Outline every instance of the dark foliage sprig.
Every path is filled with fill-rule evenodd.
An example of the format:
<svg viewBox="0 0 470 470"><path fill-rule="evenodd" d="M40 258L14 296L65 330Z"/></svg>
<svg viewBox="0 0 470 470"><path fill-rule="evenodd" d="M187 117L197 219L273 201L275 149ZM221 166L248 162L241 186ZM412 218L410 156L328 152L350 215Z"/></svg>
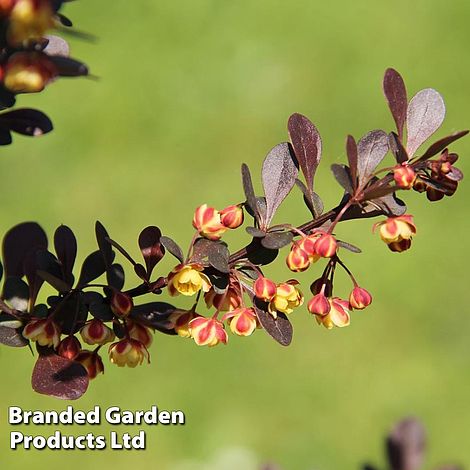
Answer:
<svg viewBox="0 0 470 470"><path fill-rule="evenodd" d="M17 94L41 92L50 83L60 77L88 76L88 69L85 64L70 57L68 44L63 38L45 34L53 28L64 32L73 32L71 21L61 13L61 9L66 0L1 0L0 5L0 111L15 106ZM12 141L12 131L27 136L38 136L50 132L53 128L52 121L42 112L28 107L0 113L0 145L9 145Z"/></svg>
<svg viewBox="0 0 470 470"><path fill-rule="evenodd" d="M427 194L428 200L435 201L455 193L462 174L454 165L458 155L448 152L448 146L468 131L459 132L439 140L420 153L422 146L442 124L446 112L442 97L433 89L421 90L409 102L402 78L394 69L385 72L383 90L396 125L396 133L373 130L357 141L350 135L346 141L347 165L332 165L333 174L343 190L339 203L327 212L315 190L314 177L321 160L322 142L318 129L304 116L295 113L288 121L289 141L275 146L264 160L262 170L263 196L256 195L248 166L241 166L245 200L219 211L205 204L196 209L193 220L195 231L185 255L179 245L154 226L146 227L137 238L143 259L137 261L111 236L100 222L95 225L98 249L87 257L78 271L74 271L77 248L75 234L63 225L56 230L51 250L46 235L38 224L30 222L13 227L3 239L4 284L0 309L0 342L13 347L23 347L35 342L39 353L32 380L33 388L38 392L65 399L76 399L86 391L90 380L105 370L100 352L109 343L108 355L113 364L132 367L150 361L149 349L154 331L193 339L197 345L213 346L229 341L224 322L235 335L249 336L258 328L263 329L283 346L291 344L293 329L288 316L305 301L295 279L278 283L264 277L262 267L273 262L283 247L291 246L286 258L287 267L294 272L304 271L314 264L324 261L324 266L310 287L313 295L306 306L318 323L330 329L350 325L351 311L365 309L372 301L371 294L358 283L342 256L343 251L360 252L359 248L337 238L337 225L344 220L386 216L374 226L392 251L402 252L410 248L416 226L403 201L396 197L396 192L413 189ZM309 213L309 220L296 228L289 223L273 224L276 211L295 185L299 186ZM232 252L222 238L226 231L236 229L243 224L246 210L253 222L245 229L252 239L244 248ZM195 297L190 310L159 301L138 304L137 299L146 294L160 295L165 288L171 296ZM343 269L351 277L352 289L346 299L335 295L334 283L337 268ZM179 263L170 272L154 274L155 268L168 251ZM133 287L126 285L125 269L115 260L116 252L131 265L138 281ZM38 294L45 281L58 292L44 303L38 301ZM203 297L207 308L215 312L209 316L199 314ZM381 166L387 154L391 154L396 162ZM82 342L93 347L86 350Z"/></svg>

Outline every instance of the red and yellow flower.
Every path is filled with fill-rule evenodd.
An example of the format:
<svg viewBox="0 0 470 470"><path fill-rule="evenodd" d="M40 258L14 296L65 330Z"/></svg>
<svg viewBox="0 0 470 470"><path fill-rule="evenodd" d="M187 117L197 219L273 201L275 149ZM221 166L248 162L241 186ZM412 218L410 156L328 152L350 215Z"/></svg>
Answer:
<svg viewBox="0 0 470 470"><path fill-rule="evenodd" d="M197 345L213 347L220 343L226 344L228 340L227 334L224 328L223 323L214 318L201 317L194 318L189 324L189 328L192 339L193 338Z"/></svg>
<svg viewBox="0 0 470 470"><path fill-rule="evenodd" d="M129 315L132 310L134 306L132 297L124 293L117 290L114 290L111 297L110 307L114 314L120 317L125 317Z"/></svg>
<svg viewBox="0 0 470 470"><path fill-rule="evenodd" d="M134 369L137 365L141 365L145 360L150 364L150 356L148 351L144 344L137 340L130 338L131 339L126 338L110 345L109 350L109 357L111 362L119 367L127 366Z"/></svg>
<svg viewBox="0 0 470 470"><path fill-rule="evenodd" d="M396 184L399 188L406 189L412 189L415 182L417 176L413 168L407 165L399 165L393 169L393 176Z"/></svg>
<svg viewBox="0 0 470 470"><path fill-rule="evenodd" d="M2 3L6 3L8 13L9 23L7 33L7 37L10 44L18 46L31 39L39 39L43 37L48 29L54 26L54 18L55 14L50 0L17 0L13 2L3 0ZM2 7L1 11L6 10Z"/></svg>
<svg viewBox="0 0 470 470"><path fill-rule="evenodd" d="M50 61L46 55L38 52L17 52L10 57L3 70L3 84L6 89L13 93L36 93L42 91L53 79L57 77L58 72L54 64Z"/></svg>
<svg viewBox="0 0 470 470"><path fill-rule="evenodd" d="M87 323L80 331L80 334L84 342L89 345L103 345L114 340L115 336L114 332L99 319L93 319Z"/></svg>
<svg viewBox="0 0 470 470"><path fill-rule="evenodd" d="M151 329L134 321L127 320L128 333L131 339L134 339L138 341L143 344L146 348L150 347L153 341L153 337Z"/></svg>
<svg viewBox="0 0 470 470"><path fill-rule="evenodd" d="M325 232L320 234L320 235L316 241L314 246L314 250L317 255L324 258L329 258L333 257L336 253L337 249L337 243L336 238L332 235Z"/></svg>
<svg viewBox="0 0 470 470"><path fill-rule="evenodd" d="M60 330L58 326L54 321L46 319L31 320L25 327L23 331L23 337L32 341L37 342L40 346L44 346L57 348L60 342Z"/></svg>
<svg viewBox="0 0 470 470"><path fill-rule="evenodd" d="M379 233L381 238L388 246L391 251L398 252L404 251L410 248L412 238L416 233L416 227L413 221L413 215L401 215L403 216L390 217L384 221L379 222L374 225L374 230L379 229Z"/></svg>
<svg viewBox="0 0 470 470"><path fill-rule="evenodd" d="M254 283L253 288L255 296L259 299L266 301L270 301L276 293L276 284L271 280L262 276L259 276Z"/></svg>
<svg viewBox="0 0 470 470"><path fill-rule="evenodd" d="M70 360L74 360L77 357L81 350L81 346L80 342L74 335L70 335L63 339L58 346L57 351L60 356Z"/></svg>
<svg viewBox="0 0 470 470"><path fill-rule="evenodd" d="M176 310L169 317L170 323L179 337L190 338L191 334L189 328L189 323L195 318L201 316L193 311Z"/></svg>
<svg viewBox="0 0 470 470"><path fill-rule="evenodd" d="M203 204L196 209L193 218L193 226L201 236L211 240L219 240L228 228L222 223L220 213L215 208L207 206L207 204Z"/></svg>
<svg viewBox="0 0 470 470"><path fill-rule="evenodd" d="M232 286L229 286L225 293L217 294L213 288L208 292L206 293L204 297L208 308L215 307L217 310L222 312L227 311L231 311L241 306L242 300L239 290Z"/></svg>
<svg viewBox="0 0 470 470"><path fill-rule="evenodd" d="M253 308L248 308L244 307L232 311L224 315L223 321L228 320L231 331L235 334L241 336L250 336L254 332L258 325L258 320Z"/></svg>
<svg viewBox="0 0 470 470"><path fill-rule="evenodd" d="M197 264L180 264L174 268L168 277L168 291L171 296L176 296L180 294L186 296L190 296L194 295L201 290L208 293L212 286L210 280L203 272L203 267Z"/></svg>
<svg viewBox="0 0 470 470"><path fill-rule="evenodd" d="M230 229L235 229L239 227L243 224L244 218L244 213L242 207L239 205L231 205L220 211L220 219L223 226Z"/></svg>
<svg viewBox="0 0 470 470"><path fill-rule="evenodd" d="M322 325L328 329L331 329L335 327L347 327L350 323L349 304L348 302L337 297L328 299L330 306L330 310L328 314L324 315L315 315L318 324Z"/></svg>
<svg viewBox="0 0 470 470"><path fill-rule="evenodd" d="M294 309L302 305L304 299L300 290L292 283L288 282L284 283L281 283L276 286L276 292L269 302L268 311L276 319L279 312L286 314L292 313Z"/></svg>
<svg viewBox="0 0 470 470"><path fill-rule="evenodd" d="M311 262L309 255L306 251L304 251L298 243L294 243L292 246L290 251L286 259L286 263L289 269L294 272L301 272L306 270L310 266Z"/></svg>
<svg viewBox="0 0 470 470"><path fill-rule="evenodd" d="M331 309L331 305L328 299L324 294L320 292L313 297L308 303L307 307L309 312L315 315L325 316L329 313Z"/></svg>
<svg viewBox="0 0 470 470"><path fill-rule="evenodd" d="M349 303L351 307L357 310L361 310L369 306L372 302L372 297L370 293L365 289L358 286L355 286L350 295L349 299Z"/></svg>
<svg viewBox="0 0 470 470"><path fill-rule="evenodd" d="M99 373L104 373L104 366L101 357L96 352L85 350L81 350L77 356L76 355L75 361L80 363L86 370L89 378L92 379L96 378Z"/></svg>

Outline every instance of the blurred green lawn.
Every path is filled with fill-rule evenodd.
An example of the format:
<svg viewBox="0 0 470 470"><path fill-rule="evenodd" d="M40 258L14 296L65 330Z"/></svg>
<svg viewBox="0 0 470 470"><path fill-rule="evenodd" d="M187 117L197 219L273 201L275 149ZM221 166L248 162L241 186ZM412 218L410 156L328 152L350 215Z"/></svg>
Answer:
<svg viewBox="0 0 470 470"><path fill-rule="evenodd" d="M65 7L78 28L98 35L97 44L72 40L72 53L87 62L100 80L59 81L39 96L20 97L19 105L43 108L55 122L55 133L35 141L17 137L14 146L2 149L2 177L1 232L24 220L38 220L50 234L59 223L70 225L79 235L81 259L95 247L93 224L97 218L106 225L113 237L136 252L136 235L144 226L155 223L185 246L190 239L192 210L203 201L222 207L242 199L239 171L241 161L251 164L256 177L266 151L286 137L286 120L293 111L307 114L318 126L324 139L324 164L317 177L317 187L329 206L340 196L327 167L344 159L344 138L348 132L358 137L370 129L393 127L381 93L382 73L391 65L403 73L411 93L430 85L443 93L449 114L440 136L469 126L469 78L470 4L465 0L366 1L250 0L152 0L100 2L81 0ZM243 449L259 461L274 460L290 470L357 469L361 461L381 459L381 436L396 418L412 413L423 418L431 437L429 464L452 458L469 467L470 411L470 363L468 289L468 185L465 180L455 197L432 205L414 193L406 196L419 228L411 253L392 255L370 231L371 221L347 224L339 230L342 237L362 246L364 254L347 256L360 281L375 294L375 303L366 313L355 313L351 328L329 332L318 327L303 308L294 314L295 338L292 346L284 350L260 331L248 339L232 338L227 348L199 349L191 342L158 335L151 349L152 365L124 371L108 365L104 376L94 382L86 396L74 404L79 409L115 405L128 409L144 409L154 404L167 409L183 409L188 414L186 427L147 429L147 452L13 452L8 450L9 426L5 423L7 406L16 404L26 409L63 409L64 403L32 393L30 383L31 356L27 350L0 349L2 372L0 430L2 468L21 469L34 464L53 469L66 465L71 470L90 465L106 470L148 465L163 470L229 468L228 464L207 464L225 449ZM303 222L307 215L296 191L279 212L278 221ZM469 140L454 146L463 156L460 167L468 171ZM75 427L71 433L108 433L110 428ZM281 260L271 274L281 280L289 275ZM28 427L25 431L50 434L54 429ZM302 276L306 287L320 267ZM232 241L239 245L246 239L242 233ZM172 268L168 259L161 269Z"/></svg>

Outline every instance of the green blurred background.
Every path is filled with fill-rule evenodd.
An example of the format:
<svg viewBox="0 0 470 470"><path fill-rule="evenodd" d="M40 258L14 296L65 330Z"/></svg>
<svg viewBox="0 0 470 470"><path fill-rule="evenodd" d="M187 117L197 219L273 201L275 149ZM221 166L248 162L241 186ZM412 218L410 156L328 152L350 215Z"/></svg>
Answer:
<svg viewBox="0 0 470 470"><path fill-rule="evenodd" d="M470 4L465 0L366 1L250 0L152 0L100 2L84 0L67 5L64 12L73 19L77 28L98 35L96 44L72 39L72 54L86 61L100 80L60 80L41 95L20 97L19 105L43 108L55 122L55 132L36 141L16 136L15 145L2 149L2 196L0 226L2 232L20 221L38 220L50 234L62 222L78 232L81 259L95 248L93 226L96 219L103 221L113 237L137 255L136 238L141 228L155 223L185 246L189 242L193 209L203 201L221 207L242 200L239 172L240 162L249 163L257 179L262 159L270 148L286 138L286 120L292 112L303 112L317 124L324 139L324 161L317 177L317 189L330 207L341 193L329 174L329 164L344 161L344 139L348 132L358 137L374 128L393 128L381 91L382 72L391 65L403 73L411 94L429 85L441 91L447 103L448 117L439 135L469 127ZM98 452L8 451L7 406L16 404L26 409L62 409L67 404L32 393L29 380L33 360L28 350L0 349L2 372L0 430L2 468L21 469L33 464L52 469L66 467L75 470L91 464L104 470L143 466L167 470L255 468L257 462L272 460L291 470L356 469L363 460L380 461L383 434L396 419L412 413L422 418L430 433L429 464L453 459L469 467L470 411L470 360L467 262L469 258L468 184L464 182L454 197L432 205L415 193L406 195L420 231L410 252L395 256L370 232L371 221L343 224L340 236L363 247L365 253L346 257L361 283L372 291L376 301L366 312L354 314L351 328L329 332L318 327L303 308L294 313L295 338L292 346L285 350L260 331L248 339L230 337L230 345L209 350L196 347L192 342L158 335L151 349L152 365L126 371L107 365L106 372L74 406L86 410L97 404L135 410L157 405L186 411L187 423L184 427L147 427L147 452ZM296 190L279 212L278 221L301 223L308 217ZM110 427L75 427L63 432L108 434ZM269 273L280 280L290 276L281 259ZM301 276L307 286L321 268L316 267ZM26 427L24 432L50 434L52 428ZM229 239L238 247L247 239L242 231ZM470 151L468 140L454 146L462 155ZM348 284L344 278L338 292L347 294ZM172 268L169 258L161 264L163 272ZM468 159L462 158L459 167L469 171Z"/></svg>

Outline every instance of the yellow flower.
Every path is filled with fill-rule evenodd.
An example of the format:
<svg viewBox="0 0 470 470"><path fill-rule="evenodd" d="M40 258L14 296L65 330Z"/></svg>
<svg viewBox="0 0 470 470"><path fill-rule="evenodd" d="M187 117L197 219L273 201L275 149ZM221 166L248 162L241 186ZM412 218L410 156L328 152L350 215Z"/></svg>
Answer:
<svg viewBox="0 0 470 470"><path fill-rule="evenodd" d="M294 308L296 308L303 304L303 296L301 292L293 285L289 283L282 283L276 286L276 292L274 296L271 300L268 307L269 311L274 318L277 318L277 313L280 312L287 314L293 313Z"/></svg>
<svg viewBox="0 0 470 470"><path fill-rule="evenodd" d="M139 341L132 339L125 339L112 344L109 349L109 357L111 362L119 367L127 366L133 368L143 363L144 359L150 364L150 360L149 353L146 347Z"/></svg>
<svg viewBox="0 0 470 470"><path fill-rule="evenodd" d="M45 319L31 320L25 327L23 331L23 337L36 342L41 346L45 346L57 348L60 342L60 331L58 326L52 321Z"/></svg>
<svg viewBox="0 0 470 470"><path fill-rule="evenodd" d="M49 0L18 0L13 7L10 13L9 18L8 40L14 45L20 45L24 42L30 39L37 39L43 37L48 29L54 25L54 13Z"/></svg>
<svg viewBox="0 0 470 470"><path fill-rule="evenodd" d="M211 287L211 283L208 277L202 272L203 268L199 265L195 264L190 264L188 265L179 265L175 267L168 277L168 290L171 296L175 296L181 294L187 296L191 296L202 290L207 293Z"/></svg>

